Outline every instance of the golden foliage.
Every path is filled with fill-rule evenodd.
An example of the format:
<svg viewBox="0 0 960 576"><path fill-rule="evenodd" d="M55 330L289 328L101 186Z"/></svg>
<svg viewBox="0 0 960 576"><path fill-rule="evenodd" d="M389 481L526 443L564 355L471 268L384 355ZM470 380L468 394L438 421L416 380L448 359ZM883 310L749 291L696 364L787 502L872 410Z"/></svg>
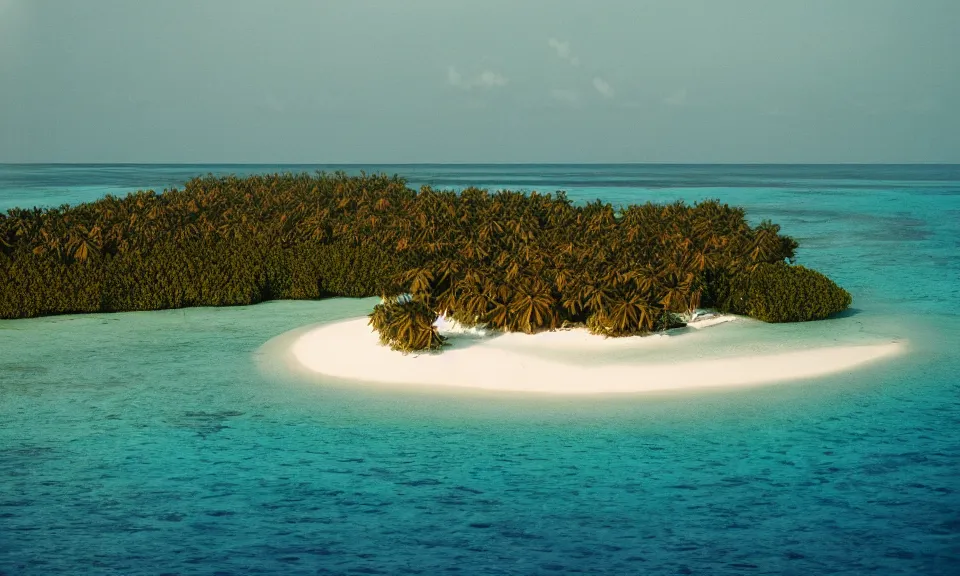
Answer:
<svg viewBox="0 0 960 576"><path fill-rule="evenodd" d="M398 177L317 173L195 178L180 189L139 192L120 198L109 196L92 203L48 209L12 209L0 219L0 317L9 318L76 312L139 310L187 306L249 304L269 299L414 294L418 307L503 330L533 332L582 322L607 335L641 334L671 325L675 314L716 303L720 285L745 272L792 259L797 244L772 222L750 227L743 210L712 201L697 204L637 205L616 208L599 200L576 206L564 195L466 189L459 193L424 188L414 192ZM407 326L402 347L435 346L436 341Z"/></svg>

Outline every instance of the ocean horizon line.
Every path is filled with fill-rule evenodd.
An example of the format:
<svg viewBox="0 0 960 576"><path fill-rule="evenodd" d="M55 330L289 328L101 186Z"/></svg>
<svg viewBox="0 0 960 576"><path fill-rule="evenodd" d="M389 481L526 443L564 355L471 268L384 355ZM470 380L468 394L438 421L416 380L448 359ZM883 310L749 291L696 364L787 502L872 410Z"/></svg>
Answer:
<svg viewBox="0 0 960 576"><path fill-rule="evenodd" d="M840 166L861 167L912 167L916 166L931 167L960 167L960 163L946 162L821 162L817 163L797 162L776 163L756 162L0 162L0 166L72 166L89 167L112 166L154 166L158 167L171 166L339 166L352 167L375 166L410 166L421 167L434 166L457 167L522 166L600 166L701 167L705 166L746 167L835 167Z"/></svg>

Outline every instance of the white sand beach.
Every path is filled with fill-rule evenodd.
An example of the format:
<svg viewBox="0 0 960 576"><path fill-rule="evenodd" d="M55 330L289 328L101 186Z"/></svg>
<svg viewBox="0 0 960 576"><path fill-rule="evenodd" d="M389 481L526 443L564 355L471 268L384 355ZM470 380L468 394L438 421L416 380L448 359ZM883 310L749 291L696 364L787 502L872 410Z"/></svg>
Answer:
<svg viewBox="0 0 960 576"><path fill-rule="evenodd" d="M750 353L727 356L680 359L675 361L658 359L657 350L677 345L693 331L705 328L721 331L724 323L740 321L738 317L706 315L690 323L684 333L622 338L605 338L593 335L581 328L530 335L514 333L488 333L483 330L462 328L453 323L437 322L441 332L450 339L442 352L404 355L381 345L365 317L333 323L306 330L295 339L288 353L303 370L336 378L382 384L407 384L551 394L598 394L658 392L690 389L747 386L804 379L842 372L904 351L905 344L893 341L864 344L826 346L771 353Z"/></svg>

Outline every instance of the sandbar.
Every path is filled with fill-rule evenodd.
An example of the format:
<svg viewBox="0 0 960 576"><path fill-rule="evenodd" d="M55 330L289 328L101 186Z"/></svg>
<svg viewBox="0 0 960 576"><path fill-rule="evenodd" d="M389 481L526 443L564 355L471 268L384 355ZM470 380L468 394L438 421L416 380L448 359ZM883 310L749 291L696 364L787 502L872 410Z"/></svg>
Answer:
<svg viewBox="0 0 960 576"><path fill-rule="evenodd" d="M370 383L420 385L562 395L623 394L746 386L800 380L840 373L901 353L906 344L896 341L848 345L830 345L773 353L750 353L727 356L660 361L648 354L639 360L624 353L688 337L663 334L642 337L606 338L590 334L582 328L532 334L492 333L473 328L465 329L449 322L438 322L441 333L449 337L448 345L440 353L402 354L382 345L364 317L317 326L302 333L293 341L289 353L300 368L312 373L343 379ZM738 320L737 316L708 315L688 324L691 329L722 330L722 324ZM612 360L594 361L599 352L622 352Z"/></svg>

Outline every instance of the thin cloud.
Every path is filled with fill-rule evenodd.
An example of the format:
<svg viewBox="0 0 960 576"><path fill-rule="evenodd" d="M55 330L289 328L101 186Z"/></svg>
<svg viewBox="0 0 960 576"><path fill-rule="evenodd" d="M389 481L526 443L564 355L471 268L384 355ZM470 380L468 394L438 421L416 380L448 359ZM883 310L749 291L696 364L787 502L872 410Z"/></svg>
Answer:
<svg viewBox="0 0 960 576"><path fill-rule="evenodd" d="M508 82L507 78L497 72L486 70L481 73L475 81L475 85L487 88L500 87L505 86Z"/></svg>
<svg viewBox="0 0 960 576"><path fill-rule="evenodd" d="M570 64L575 67L579 66L579 58L574 55L571 50L570 44L569 42L561 41L555 38L550 38L547 42L548 46L554 50L558 57L566 61Z"/></svg>
<svg viewBox="0 0 960 576"><path fill-rule="evenodd" d="M551 37L547 41L548 47L552 49L560 59L565 61L575 67L579 66L580 62L579 58L573 53L570 42ZM607 99L613 99L615 95L615 91L608 81L602 78L596 76L592 78L592 84L595 90L603 97ZM570 104L579 102L580 94L570 90L552 90L550 94L552 99Z"/></svg>
<svg viewBox="0 0 960 576"><path fill-rule="evenodd" d="M490 70L485 70L476 76L470 78L466 78L453 66L449 66L447 72L447 80L450 85L466 90L477 88L489 89L502 87L508 84L509 79L497 72Z"/></svg>
<svg viewBox="0 0 960 576"><path fill-rule="evenodd" d="M599 77L593 77L593 86L600 94L606 98L613 98L615 94L613 89L609 83Z"/></svg>

